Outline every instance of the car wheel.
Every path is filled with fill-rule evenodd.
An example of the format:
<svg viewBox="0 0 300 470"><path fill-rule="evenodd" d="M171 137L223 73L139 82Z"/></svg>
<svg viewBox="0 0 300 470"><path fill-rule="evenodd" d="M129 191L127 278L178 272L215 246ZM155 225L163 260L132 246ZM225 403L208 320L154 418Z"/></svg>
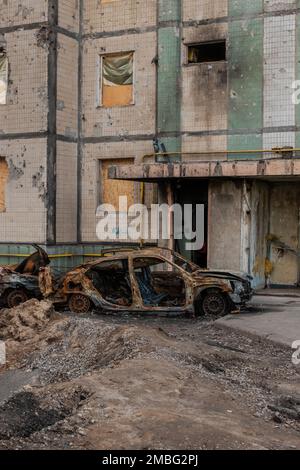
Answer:
<svg viewBox="0 0 300 470"><path fill-rule="evenodd" d="M9 292L6 297L6 302L8 307L11 308L17 307L19 305L29 300L29 294L23 289L16 289Z"/></svg>
<svg viewBox="0 0 300 470"><path fill-rule="evenodd" d="M199 303L200 312L199 313L203 315L218 316L225 316L228 312L228 302L226 296L217 290L212 290L214 291L209 291L204 294L201 299Z"/></svg>
<svg viewBox="0 0 300 470"><path fill-rule="evenodd" d="M84 314L88 313L91 309L92 305L90 300L89 299L89 298L84 295L80 294L72 294L69 299L68 304L69 308L73 313L78 314Z"/></svg>

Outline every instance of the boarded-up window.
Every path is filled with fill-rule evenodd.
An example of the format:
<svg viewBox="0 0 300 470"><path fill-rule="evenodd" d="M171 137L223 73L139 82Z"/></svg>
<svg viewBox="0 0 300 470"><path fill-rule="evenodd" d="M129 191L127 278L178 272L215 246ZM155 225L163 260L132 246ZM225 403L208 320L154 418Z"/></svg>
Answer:
<svg viewBox="0 0 300 470"><path fill-rule="evenodd" d="M102 101L102 106L107 107L124 106L133 104L133 52L128 53L112 54L101 57L102 70L101 77Z"/></svg>
<svg viewBox="0 0 300 470"><path fill-rule="evenodd" d="M8 176L8 166L6 161L4 157L0 157L0 213L5 212L6 208L5 199L6 187Z"/></svg>
<svg viewBox="0 0 300 470"><path fill-rule="evenodd" d="M4 105L6 104L7 96L8 74L8 60L6 54L0 51L0 105Z"/></svg>
<svg viewBox="0 0 300 470"><path fill-rule="evenodd" d="M108 179L108 170L111 165L134 165L134 159L118 159L110 160L102 160L101 165L101 200L102 204L109 204L113 205L114 209L111 215L113 218L117 215L115 222L117 224L110 233L109 240L111 241L128 240L128 227L122 216L127 215L126 207L123 208L119 206L119 197L123 196L127 196L127 210L134 202L134 182Z"/></svg>
<svg viewBox="0 0 300 470"><path fill-rule="evenodd" d="M101 183L102 193L101 202L114 205L114 206L118 211L119 203L119 196L127 196L128 200L128 207L134 203L134 182L130 181L116 180L108 179L108 170L110 166L117 166L134 165L134 159L110 159L108 160L101 160Z"/></svg>

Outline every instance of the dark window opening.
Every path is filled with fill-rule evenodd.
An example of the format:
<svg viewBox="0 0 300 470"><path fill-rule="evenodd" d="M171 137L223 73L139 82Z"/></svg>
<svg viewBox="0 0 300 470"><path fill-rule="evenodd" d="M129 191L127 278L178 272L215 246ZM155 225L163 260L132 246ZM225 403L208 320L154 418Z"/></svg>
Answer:
<svg viewBox="0 0 300 470"><path fill-rule="evenodd" d="M206 43L196 44L188 46L188 64L198 63L202 63L220 61L226 61L226 41L225 41L210 42Z"/></svg>

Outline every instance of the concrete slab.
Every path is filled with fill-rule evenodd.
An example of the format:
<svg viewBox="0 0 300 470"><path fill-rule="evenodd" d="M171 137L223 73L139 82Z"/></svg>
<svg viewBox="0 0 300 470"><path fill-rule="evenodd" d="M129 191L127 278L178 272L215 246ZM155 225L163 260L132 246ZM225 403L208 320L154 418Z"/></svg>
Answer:
<svg viewBox="0 0 300 470"><path fill-rule="evenodd" d="M246 310L240 314L229 315L217 321L217 325L255 335L272 341L290 347L295 340L300 340L300 299L296 298L292 299L288 297L266 296L255 296L253 300Z"/></svg>

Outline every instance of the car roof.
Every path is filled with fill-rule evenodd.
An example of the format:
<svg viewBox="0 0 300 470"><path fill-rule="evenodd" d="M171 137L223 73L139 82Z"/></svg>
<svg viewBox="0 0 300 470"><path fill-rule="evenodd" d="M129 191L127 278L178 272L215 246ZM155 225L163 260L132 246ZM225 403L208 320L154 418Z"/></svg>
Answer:
<svg viewBox="0 0 300 470"><path fill-rule="evenodd" d="M98 259L84 263L74 268L74 270L87 268L87 269L105 261L114 260L112 259L118 260L126 258L130 256L137 257L144 257L156 255L157 256L161 256L165 257L165 252L170 250L162 248L154 247L147 247L149 248L133 249L113 249L109 251L104 250L102 255L99 256Z"/></svg>

